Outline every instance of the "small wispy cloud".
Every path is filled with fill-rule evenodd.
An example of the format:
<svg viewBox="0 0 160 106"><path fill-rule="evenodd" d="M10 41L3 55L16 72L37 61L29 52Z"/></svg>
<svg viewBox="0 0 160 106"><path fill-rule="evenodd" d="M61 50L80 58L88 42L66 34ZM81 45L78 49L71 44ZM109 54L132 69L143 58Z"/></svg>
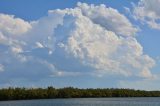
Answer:
<svg viewBox="0 0 160 106"><path fill-rule="evenodd" d="M159 23L160 19L160 13L159 9L160 10L159 6L160 2L159 0L141 0L137 3L139 4L134 4L133 6L133 10L132 12L133 16L136 20L140 20L142 23L146 24L151 28L160 30L160 21Z"/></svg>

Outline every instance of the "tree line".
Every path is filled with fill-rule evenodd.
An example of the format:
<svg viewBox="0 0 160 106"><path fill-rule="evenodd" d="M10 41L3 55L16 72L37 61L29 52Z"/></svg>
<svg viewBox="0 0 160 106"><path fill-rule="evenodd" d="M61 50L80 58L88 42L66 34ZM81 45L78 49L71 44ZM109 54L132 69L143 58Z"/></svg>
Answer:
<svg viewBox="0 0 160 106"><path fill-rule="evenodd" d="M142 90L126 89L115 89L111 88L103 89L98 88L96 89L80 89L71 87L61 88L57 89L53 87L43 88L13 88L9 87L11 88L6 88L0 89L0 100L20 100L37 99L44 99L61 98L92 98L109 97L160 97L160 91L146 91Z"/></svg>

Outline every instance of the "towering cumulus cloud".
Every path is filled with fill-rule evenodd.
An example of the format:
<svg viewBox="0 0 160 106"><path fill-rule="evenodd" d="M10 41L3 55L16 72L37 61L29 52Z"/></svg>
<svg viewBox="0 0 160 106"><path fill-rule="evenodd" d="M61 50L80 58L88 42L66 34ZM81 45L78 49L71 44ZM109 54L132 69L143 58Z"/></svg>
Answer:
<svg viewBox="0 0 160 106"><path fill-rule="evenodd" d="M60 9L55 10L51 10L48 12L48 16L43 17L35 21L27 22L22 19L16 18L11 15L1 14L0 17L0 76L0 82L8 81L8 79L19 80L35 80L44 79L50 77L55 77L93 75L104 77L108 75L118 75L128 77L130 76L142 78L153 78L154 76L150 70L155 64L155 62L152 58L147 55L143 53L143 48L137 41L135 37L135 33L137 32L137 28L133 26L127 18L115 9L106 7L105 5L96 6L92 4L90 5L83 3L78 3L77 7L73 8L60 10Z"/></svg>

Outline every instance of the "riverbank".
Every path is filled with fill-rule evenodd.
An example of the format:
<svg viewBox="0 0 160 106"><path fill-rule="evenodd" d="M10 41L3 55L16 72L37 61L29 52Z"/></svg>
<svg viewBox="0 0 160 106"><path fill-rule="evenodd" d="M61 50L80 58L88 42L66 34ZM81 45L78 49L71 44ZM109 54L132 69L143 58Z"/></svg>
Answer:
<svg viewBox="0 0 160 106"><path fill-rule="evenodd" d="M72 87L60 88L58 89L53 87L43 88L13 88L9 87L11 88L0 89L0 99L1 101L8 100L22 100L39 99L47 99L64 98L104 98L109 97L107 98L116 97L160 97L160 91L146 91L142 90L126 89L109 88L103 89L98 88L96 89L91 89L93 88L85 89L74 88Z"/></svg>

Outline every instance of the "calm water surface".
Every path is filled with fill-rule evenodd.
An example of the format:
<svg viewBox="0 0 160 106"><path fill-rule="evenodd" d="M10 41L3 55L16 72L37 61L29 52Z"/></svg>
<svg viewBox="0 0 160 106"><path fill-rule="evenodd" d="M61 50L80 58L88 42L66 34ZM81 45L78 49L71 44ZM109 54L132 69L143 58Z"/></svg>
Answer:
<svg viewBox="0 0 160 106"><path fill-rule="evenodd" d="M0 106L160 106L160 98L82 98L78 99L53 99L37 100L29 100L13 101L2 101L0 102Z"/></svg>

